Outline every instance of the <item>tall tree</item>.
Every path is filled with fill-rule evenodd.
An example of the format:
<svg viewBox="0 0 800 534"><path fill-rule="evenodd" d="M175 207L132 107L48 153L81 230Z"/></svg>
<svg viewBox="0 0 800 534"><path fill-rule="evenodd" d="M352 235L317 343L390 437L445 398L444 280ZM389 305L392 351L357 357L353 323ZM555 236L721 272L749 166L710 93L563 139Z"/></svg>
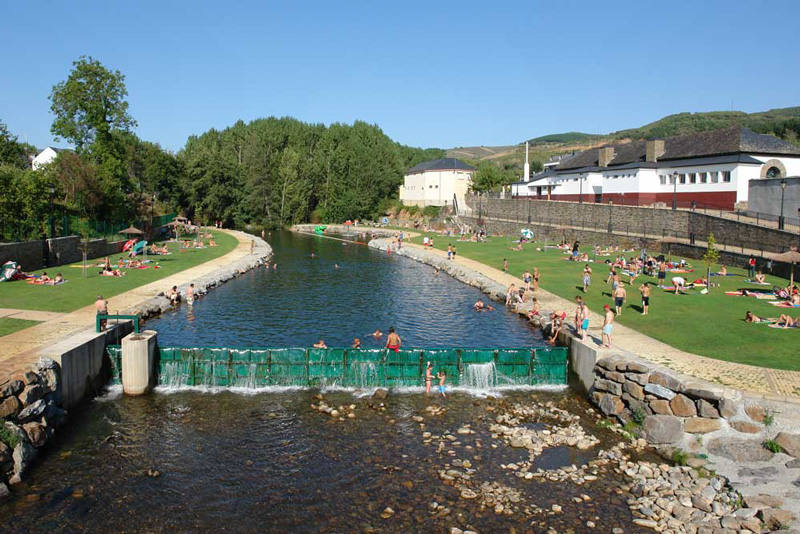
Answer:
<svg viewBox="0 0 800 534"><path fill-rule="evenodd" d="M125 76L118 70L110 71L99 62L91 57L83 56L73 62L73 68L68 78L54 86L50 96L52 113L56 116L50 130L57 138L63 138L73 143L79 151L98 140L105 142L109 141L112 131L117 130L126 131L136 126L136 122L128 113L128 103L125 99L128 93L124 82Z"/></svg>

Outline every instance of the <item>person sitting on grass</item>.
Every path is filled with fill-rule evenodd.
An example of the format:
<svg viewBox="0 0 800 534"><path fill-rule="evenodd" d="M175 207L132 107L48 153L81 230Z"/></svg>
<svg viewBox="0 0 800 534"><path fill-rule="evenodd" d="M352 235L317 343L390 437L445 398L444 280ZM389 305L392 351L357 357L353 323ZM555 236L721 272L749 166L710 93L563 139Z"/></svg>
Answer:
<svg viewBox="0 0 800 534"><path fill-rule="evenodd" d="M782 326L785 329L790 327L795 328L800 327L800 317L796 318L793 318L787 314L781 314L778 319L777 324Z"/></svg>
<svg viewBox="0 0 800 534"><path fill-rule="evenodd" d="M726 265L722 264L720 267L719 271L716 274L720 276L727 276L727 269Z"/></svg>
<svg viewBox="0 0 800 534"><path fill-rule="evenodd" d="M765 274L764 274L760 271L758 271L755 276L755 282L756 282L760 284L765 284Z"/></svg>
<svg viewBox="0 0 800 534"><path fill-rule="evenodd" d="M218 246L215 241L214 239L210 239L208 243L209 248L210 247L214 247Z"/></svg>

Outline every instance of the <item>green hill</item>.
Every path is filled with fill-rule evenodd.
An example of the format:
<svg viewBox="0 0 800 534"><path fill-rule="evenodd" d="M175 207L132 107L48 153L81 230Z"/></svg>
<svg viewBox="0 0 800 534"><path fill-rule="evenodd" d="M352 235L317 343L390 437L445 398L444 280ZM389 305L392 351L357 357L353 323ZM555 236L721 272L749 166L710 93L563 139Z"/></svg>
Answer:
<svg viewBox="0 0 800 534"><path fill-rule="evenodd" d="M557 144L563 144L581 142L590 142L604 137L604 136L579 132L565 132L567 133L552 134L538 137L529 140L530 145Z"/></svg>

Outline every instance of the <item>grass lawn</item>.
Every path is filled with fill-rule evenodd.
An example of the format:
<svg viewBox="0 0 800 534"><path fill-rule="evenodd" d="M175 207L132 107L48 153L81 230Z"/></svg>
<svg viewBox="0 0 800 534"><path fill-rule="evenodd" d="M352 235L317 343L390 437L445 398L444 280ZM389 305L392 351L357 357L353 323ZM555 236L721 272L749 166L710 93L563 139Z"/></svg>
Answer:
<svg viewBox="0 0 800 534"><path fill-rule="evenodd" d="M171 254L163 256L148 256L159 268L137 269L121 269L127 274L122 277L105 277L98 274L103 257L87 261L87 278L83 277L82 262L45 269L50 277L54 277L60 271L67 282L57 286L42 286L28 284L23 280L0 284L0 308L10 308L62 312L70 312L93 303L99 293L108 298L166 277L223 255L233 250L237 246L238 240L227 233L211 231L218 246L187 250L181 253L179 243L171 243L167 245ZM127 257L127 253L111 255L111 262L116 265L116 260L121 257ZM30 274L41 274L41 270Z"/></svg>
<svg viewBox="0 0 800 534"><path fill-rule="evenodd" d="M9 318L0 318L0 337L16 332L35 325L39 323L38 321Z"/></svg>
<svg viewBox="0 0 800 534"><path fill-rule="evenodd" d="M617 320L621 323L682 350L718 359L779 369L800 370L800 329L774 329L762 324L748 324L743 321L747 309L761 317L776 317L788 311L793 317L800 315L800 309L782 309L752 297L727 296L723 292L745 287L755 290L758 286L745 283L747 271L728 267L728 273L742 276L712 277L712 283L719 283L722 287L713 287L708 295L701 295L698 289L689 291L687 295L676 295L657 288L655 277L639 276L632 288L627 283L627 277L623 276L628 295L623 311ZM486 243L461 242L438 234L433 235L436 248L445 250L449 242L456 246L458 254L502 270L504 257L508 259L510 273L518 277L527 269L540 268L540 288L572 301L582 292L582 273L585 263L564 261L567 256L560 250L549 248L545 252L537 251L541 243L525 244L523 251L511 251L512 237L490 237ZM613 305L609 285L605 284L609 269L601 256L593 265L592 284L584 297L591 311L602 312L603 304ZM646 281L651 282L650 310L647 316L641 315L639 285ZM705 266L701 260L687 260L696 272L682 275L688 282L705 275ZM768 275L766 280L771 284L785 286L788 280ZM639 250L625 253L625 257L638 256ZM421 235L411 241L422 244ZM675 274L667 273L667 285ZM571 317L575 306L566 310Z"/></svg>

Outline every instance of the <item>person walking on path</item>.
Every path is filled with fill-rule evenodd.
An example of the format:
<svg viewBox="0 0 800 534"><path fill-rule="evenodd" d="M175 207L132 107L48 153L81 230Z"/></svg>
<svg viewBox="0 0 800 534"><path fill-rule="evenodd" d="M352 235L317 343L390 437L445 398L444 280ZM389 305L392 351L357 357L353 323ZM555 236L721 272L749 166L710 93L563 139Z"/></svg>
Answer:
<svg viewBox="0 0 800 534"><path fill-rule="evenodd" d="M604 307L605 312L601 338L601 346L607 348L611 348L612 340L612 334L613 324L615 316L614 312L610 308L610 306L606 304Z"/></svg>
<svg viewBox="0 0 800 534"><path fill-rule="evenodd" d="M647 315L649 310L650 288L647 283L643 283L640 287L641 296L642 302L642 315Z"/></svg>
<svg viewBox="0 0 800 534"><path fill-rule="evenodd" d="M95 303L96 311L96 315L108 315L108 300L103 299L102 295L98 295ZM100 322L100 328L103 332L106 328L107 321L103 318Z"/></svg>
<svg viewBox="0 0 800 534"><path fill-rule="evenodd" d="M622 307L626 299L627 295L626 291L624 287L624 283L620 282L620 283L614 293L614 301L616 313L617 315L621 315Z"/></svg>
<svg viewBox="0 0 800 534"><path fill-rule="evenodd" d="M756 259L752 254L749 256L748 263L748 267L749 279L753 280L755 276L756 266Z"/></svg>
<svg viewBox="0 0 800 534"><path fill-rule="evenodd" d="M583 273L583 292L586 293L591 282L592 268L586 263Z"/></svg>

